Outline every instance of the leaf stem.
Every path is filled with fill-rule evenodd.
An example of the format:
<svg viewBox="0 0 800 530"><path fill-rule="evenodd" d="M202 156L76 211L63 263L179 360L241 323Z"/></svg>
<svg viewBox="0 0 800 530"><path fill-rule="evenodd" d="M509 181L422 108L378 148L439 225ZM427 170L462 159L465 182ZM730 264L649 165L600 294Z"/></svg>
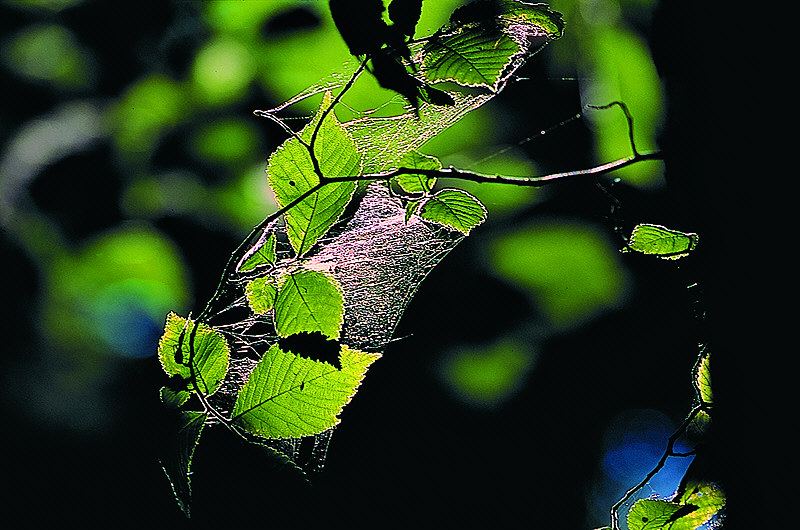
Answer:
<svg viewBox="0 0 800 530"><path fill-rule="evenodd" d="M217 288L203 310L198 316L198 321L207 318L210 314L213 307L219 299L224 291L224 286L232 276L240 257L249 247L252 240L256 238L261 231L266 229L272 222L276 221L279 217L314 193L320 190L327 183L323 182L319 182L298 196L292 201L266 217L263 221L253 228L250 233L242 242L231 255L224 269L221 279Z"/></svg>

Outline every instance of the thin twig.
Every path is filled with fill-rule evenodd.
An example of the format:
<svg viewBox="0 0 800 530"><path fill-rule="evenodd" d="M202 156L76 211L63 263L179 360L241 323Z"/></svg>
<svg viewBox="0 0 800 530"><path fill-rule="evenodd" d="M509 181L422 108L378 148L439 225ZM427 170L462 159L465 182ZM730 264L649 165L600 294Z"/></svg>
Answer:
<svg viewBox="0 0 800 530"><path fill-rule="evenodd" d="M611 521L613 530L619 530L619 508L633 496L638 491L644 487L663 467L669 457L680 457L693 455L694 451L683 453L678 453L674 451L674 446L677 441L684 433L689 424L693 421L697 414L702 410L702 406L695 406L676 431L669 437L666 448L660 459L653 469L636 485L626 491L625 495L612 506L611 511Z"/></svg>
<svg viewBox="0 0 800 530"><path fill-rule="evenodd" d="M605 105L588 105L585 107L596 110L605 110L618 105L624 113L627 123L629 142L630 147L634 157L639 155L636 147L634 137L633 117L625 103L621 101L614 101Z"/></svg>
<svg viewBox="0 0 800 530"><path fill-rule="evenodd" d="M265 218L262 222L255 226L248 236L240 244L230 257L224 269L222 277L218 286L211 298L203 310L198 316L198 322L206 318L211 313L213 305L218 301L224 290L223 287L228 282L234 271L242 253L249 247L251 241L263 230L269 225L292 208L322 188L326 183L319 182L298 196L290 202Z"/></svg>
<svg viewBox="0 0 800 530"><path fill-rule="evenodd" d="M646 160L659 160L663 158L663 154L659 151L643 153L637 153L636 155L615 160L601 165L579 170L554 173L530 177L510 177L499 175L488 175L457 169L452 167L436 170L401 167L389 172L361 175L327 177L325 181L331 183L349 181L382 180L387 181L401 175L415 174L439 178L451 178L479 183L492 183L531 187L541 187L562 179L585 176L598 176Z"/></svg>

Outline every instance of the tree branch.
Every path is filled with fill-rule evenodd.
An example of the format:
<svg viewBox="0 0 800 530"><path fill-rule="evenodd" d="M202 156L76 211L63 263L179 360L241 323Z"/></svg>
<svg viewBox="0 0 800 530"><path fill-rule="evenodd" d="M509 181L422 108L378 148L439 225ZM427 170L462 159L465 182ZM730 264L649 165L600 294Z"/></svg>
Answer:
<svg viewBox="0 0 800 530"><path fill-rule="evenodd" d="M510 177L499 175L488 175L462 170L452 167L436 170L401 167L389 172L361 175L326 177L325 182L363 181L368 180L383 180L388 181L400 175L417 174L429 177L444 178L450 178L481 183L492 183L531 187L541 187L563 179L586 176L598 176L646 160L663 160L663 154L659 151L643 153L637 153L632 156L619 159L597 166L585 169L554 173L529 177Z"/></svg>
<svg viewBox="0 0 800 530"><path fill-rule="evenodd" d="M666 449L655 467L636 485L626 491L625 495L612 506L611 511L611 525L613 530L620 530L618 509L633 496L638 491L646 485L663 467L669 457L684 457L693 455L694 451L683 453L674 452L674 446L678 439L685 431L688 426L704 407L701 404L693 408L676 431L669 437Z"/></svg>

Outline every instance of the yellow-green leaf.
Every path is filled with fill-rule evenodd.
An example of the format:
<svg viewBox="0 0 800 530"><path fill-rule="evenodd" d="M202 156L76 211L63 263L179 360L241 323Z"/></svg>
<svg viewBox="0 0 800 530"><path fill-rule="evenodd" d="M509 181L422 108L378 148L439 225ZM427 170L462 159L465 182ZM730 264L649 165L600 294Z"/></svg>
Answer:
<svg viewBox="0 0 800 530"><path fill-rule="evenodd" d="M249 432L271 439L293 438L317 434L334 426L339 423L339 414L355 393L369 366L381 355L366 353L341 346L339 358L341 370L328 363L313 360L283 351L276 343L269 350L254 369L238 396L232 418L235 424Z"/></svg>

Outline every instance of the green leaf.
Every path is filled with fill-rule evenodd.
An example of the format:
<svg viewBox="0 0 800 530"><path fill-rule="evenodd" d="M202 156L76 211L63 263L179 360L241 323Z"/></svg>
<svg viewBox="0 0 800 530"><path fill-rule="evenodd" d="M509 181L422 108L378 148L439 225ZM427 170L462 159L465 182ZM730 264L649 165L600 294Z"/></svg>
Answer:
<svg viewBox="0 0 800 530"><path fill-rule="evenodd" d="M281 209L288 206L297 199L321 183L306 145L311 142L314 131L324 110L331 104L329 93L319 109L316 117L301 132L300 139L293 137L284 142L269 158L267 170L268 182ZM289 240L297 255L304 255L330 227L338 220L354 193L357 184L353 181L328 183L289 209L285 215ZM333 112L329 112L322 123L314 142L313 151L323 177L352 176L360 173L360 156L350 135L336 119Z"/></svg>
<svg viewBox="0 0 800 530"><path fill-rule="evenodd" d="M207 415L201 412L191 411L180 411L172 424L173 430L168 446L164 451L164 455L160 460L161 465L169 480L178 504L186 516L190 516L191 491L190 470L194 452L205 424Z"/></svg>
<svg viewBox="0 0 800 530"><path fill-rule="evenodd" d="M490 2L475 2L455 11L448 24L439 29L426 43L422 52L421 70L428 81L452 81L465 86L484 87L496 92L521 62L516 60L526 56L533 48L543 44L546 40L561 37L564 25L559 13L551 11L546 4L527 4L511 0Z"/></svg>
<svg viewBox="0 0 800 530"><path fill-rule="evenodd" d="M340 352L341 371L327 363L313 360L282 351L275 343L259 362L240 392L235 405L232 418L235 423L249 432L271 439L301 437L319 433L332 427L339 423L339 414L355 393L371 363L381 356L354 350L342 345Z"/></svg>
<svg viewBox="0 0 800 530"><path fill-rule="evenodd" d="M423 174L401 174L391 180L396 184L404 191L411 194L422 193L429 193L435 184L437 178L427 176ZM422 154L414 151L406 154L399 160L399 167L409 169L440 170L442 165L438 158Z"/></svg>
<svg viewBox="0 0 800 530"><path fill-rule="evenodd" d="M692 233L686 233L652 224L639 224L634 228L627 248L622 251L632 250L666 259L676 259L687 256L696 246L699 240L698 234Z"/></svg>
<svg viewBox="0 0 800 530"><path fill-rule="evenodd" d="M278 335L284 337L303 332L319 332L330 338L338 340L343 320L344 303L342 291L335 279L321 272L308 270L287 273L277 295L275 303L275 324Z"/></svg>
<svg viewBox="0 0 800 530"><path fill-rule="evenodd" d="M699 396L703 403L708 404L713 403L713 394L711 384L710 361L710 355L704 355L700 360L697 366L695 377L695 382L698 390Z"/></svg>
<svg viewBox="0 0 800 530"><path fill-rule="evenodd" d="M676 520L670 530L694 530L712 519L725 505L726 501L724 493L715 483L693 481L692 483L688 484L685 491L677 500L680 504L694 506L695 509Z"/></svg>
<svg viewBox="0 0 800 530"><path fill-rule="evenodd" d="M698 509L693 505L680 504L658 499L643 499L636 502L632 507L628 513L627 520L629 530L644 530L673 529L674 522L684 515Z"/></svg>
<svg viewBox="0 0 800 530"><path fill-rule="evenodd" d="M261 266L274 263L276 259L275 234L270 232L268 236L265 232L256 245L245 254L239 264L238 269L241 272L249 272Z"/></svg>
<svg viewBox="0 0 800 530"><path fill-rule="evenodd" d="M181 404L187 400L191 391L199 391L206 395L212 395L219 387L228 370L230 354L228 346L222 334L205 324L178 316L174 312L170 312L167 318L164 332L159 342L158 355L163 369L167 375L180 377L188 382L189 391L168 397L174 405L176 398ZM162 400L166 396L162 389Z"/></svg>
<svg viewBox="0 0 800 530"><path fill-rule="evenodd" d="M465 234L469 234L472 229L482 223L486 218L486 209L477 198L462 190L447 188L436 193L425 202L420 209L420 215L423 219L454 228Z"/></svg>
<svg viewBox="0 0 800 530"><path fill-rule="evenodd" d="M266 313L274 307L278 290L273 279L269 276L263 276L248 282L245 288L245 294L249 305L254 312L260 314Z"/></svg>
<svg viewBox="0 0 800 530"><path fill-rule="evenodd" d="M520 46L511 38L501 33L485 32L479 27L475 26L464 30L435 35L426 43L422 69L425 76L430 82L443 81L453 81L463 85L474 87L482 86L497 92L503 78L502 74L514 56L520 53Z"/></svg>

